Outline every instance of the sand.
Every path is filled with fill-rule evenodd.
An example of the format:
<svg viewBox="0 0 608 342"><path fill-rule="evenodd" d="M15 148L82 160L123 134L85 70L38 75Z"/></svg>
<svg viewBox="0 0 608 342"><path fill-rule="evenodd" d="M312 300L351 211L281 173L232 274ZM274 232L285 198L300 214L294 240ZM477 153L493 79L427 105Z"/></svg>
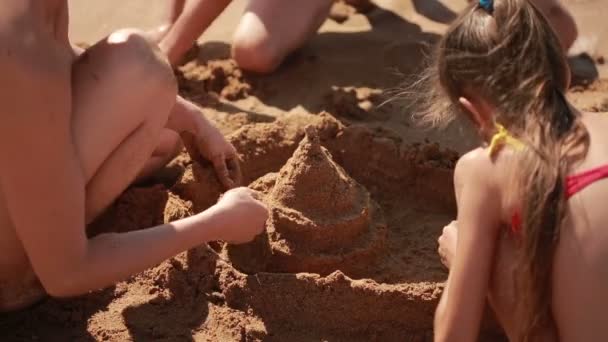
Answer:
<svg viewBox="0 0 608 342"><path fill-rule="evenodd" d="M244 1L236 1L204 37L198 50L193 50L188 61L177 70L181 94L201 105L235 146L243 163L244 183L263 193L271 212L265 233L249 244L231 247L220 241L191 250L112 287L73 300L47 300L25 311L0 316L1 341L266 341L426 341L432 339L432 318L447 275L436 253L436 240L443 226L454 218L453 168L459 155L476 142L465 134L470 128L462 121L441 132L419 129L410 119L404 103L386 102L385 90L398 86L405 76L418 73L428 43L433 43L460 2L445 7L433 2L381 0L373 9L355 9L344 3L337 5L318 36L292 57L274 75L258 76L241 72L228 57L227 39ZM171 221L197 213L214 204L223 191L210 165L184 152L144 186L129 188L89 230L90 236L109 231L127 231ZM577 83L569 96L576 105L591 112L608 110L608 81L603 81L605 45L598 39L587 47L588 59L576 60L581 69L597 74L599 81ZM584 22L583 33L591 37L605 37L605 26L589 32L594 13L590 8L605 8L606 0L569 1ZM83 41L99 37L127 18L117 17L97 30L74 31ZM501 341L499 330L488 314L482 340ZM147 29L159 18L157 5L139 17L140 26ZM124 6L141 11L146 6L140 0L131 0ZM113 13L112 0L99 5L99 13ZM76 27L85 25L83 16L74 15ZM84 3L71 3L77 14Z"/></svg>

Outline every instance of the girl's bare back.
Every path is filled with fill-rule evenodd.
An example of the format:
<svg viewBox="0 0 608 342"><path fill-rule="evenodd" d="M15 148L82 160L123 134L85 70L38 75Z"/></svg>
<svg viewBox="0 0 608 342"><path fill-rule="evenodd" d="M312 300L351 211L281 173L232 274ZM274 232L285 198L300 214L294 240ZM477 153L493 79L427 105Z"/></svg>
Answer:
<svg viewBox="0 0 608 342"><path fill-rule="evenodd" d="M594 341L600 336L608 336L608 327L605 320L605 311L608 306L608 233L608 211L605 206L608 201L608 180L604 179L593 183L572 197L568 202L568 213L560 232L560 239L555 256L553 283L553 307L554 317L559 328L559 335L562 341ZM587 158L573 169L572 175L599 167L608 165L608 137L605 133L608 129L608 115L591 113L583 115L583 121L591 137L591 142Z"/></svg>
<svg viewBox="0 0 608 342"><path fill-rule="evenodd" d="M560 341L588 341L597 340L598 336L608 336L608 329L603 318L608 302L608 273L605 268L608 263L608 230L606 226L608 215L604 204L608 202L608 179L602 179L581 190L568 201L567 215L561 228L559 241L554 259L554 271L552 285L553 294L552 309ZM491 302L506 332L514 339L518 329L514 315L518 294L513 292L512 281L515 271L518 246L517 237L510 232L513 209L519 205L505 205L502 215L504 218L503 231L498 243L489 296ZM591 136L591 145L586 159L572 169L571 174L577 174L599 167L608 165L608 138L604 133L608 128L608 115L593 113L583 114L582 119ZM501 192L510 193L509 173L513 160L508 157L499 157L490 175L496 178L496 183L505 185ZM487 158L487 151L483 149L480 158ZM547 332L547 336L552 336L552 332Z"/></svg>

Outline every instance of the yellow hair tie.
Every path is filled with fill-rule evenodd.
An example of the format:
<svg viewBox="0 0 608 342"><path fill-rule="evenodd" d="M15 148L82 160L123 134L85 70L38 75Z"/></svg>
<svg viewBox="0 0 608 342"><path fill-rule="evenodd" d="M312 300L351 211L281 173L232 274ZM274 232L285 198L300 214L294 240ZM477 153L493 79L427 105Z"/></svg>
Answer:
<svg viewBox="0 0 608 342"><path fill-rule="evenodd" d="M524 143L514 137L500 124L496 123L495 126L497 131L492 138L489 147L490 156L495 156L496 154L503 146L508 145L517 150L523 150L525 147Z"/></svg>

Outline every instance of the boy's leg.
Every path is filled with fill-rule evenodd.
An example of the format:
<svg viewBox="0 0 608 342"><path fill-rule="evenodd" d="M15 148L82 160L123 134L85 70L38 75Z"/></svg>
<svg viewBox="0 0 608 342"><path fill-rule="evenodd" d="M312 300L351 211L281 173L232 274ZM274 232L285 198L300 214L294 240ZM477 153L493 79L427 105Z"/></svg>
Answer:
<svg viewBox="0 0 608 342"><path fill-rule="evenodd" d="M180 136L174 131L167 129L163 129L161 132L158 145L136 178L135 183L145 181L157 171L166 165L178 155L183 150L184 146Z"/></svg>
<svg viewBox="0 0 608 342"><path fill-rule="evenodd" d="M146 166L155 151L169 151L176 143L176 137L163 139L163 144L159 147L160 135L171 137L167 132L163 133L168 117L176 99L177 87L171 68L157 49L147 41L143 33L132 30L124 30L114 33L89 49L74 62L72 79L73 109L72 127L74 139L87 183L86 196L86 212L87 222L91 221L116 199L135 179Z"/></svg>
<svg viewBox="0 0 608 342"><path fill-rule="evenodd" d="M276 69L286 56L304 44L311 36L315 34L328 15L333 0L286 1L282 0L251 0L234 34L232 53L239 66L246 70L263 73L267 73Z"/></svg>

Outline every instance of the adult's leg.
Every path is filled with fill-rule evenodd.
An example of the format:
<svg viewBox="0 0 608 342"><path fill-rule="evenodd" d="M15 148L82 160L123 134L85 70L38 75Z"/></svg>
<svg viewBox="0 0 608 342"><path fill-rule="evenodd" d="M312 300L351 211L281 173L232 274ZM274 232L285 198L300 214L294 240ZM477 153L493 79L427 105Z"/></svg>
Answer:
<svg viewBox="0 0 608 342"><path fill-rule="evenodd" d="M564 50L567 51L571 48L578 35L578 31L576 23L572 15L559 0L530 0L545 17L557 35ZM475 0L467 0L471 2Z"/></svg>
<svg viewBox="0 0 608 342"><path fill-rule="evenodd" d="M233 41L232 53L239 66L247 70L263 73L271 72L277 68L286 56L303 45L311 36L315 34L328 15L333 0L286 1L282 0L251 0L234 34Z"/></svg>
<svg viewBox="0 0 608 342"><path fill-rule="evenodd" d="M107 38L89 49L77 59L73 66L72 90L73 98L73 111L72 126L74 139L87 183L86 194L86 212L87 222L91 221L116 199L131 183L144 168L155 151L166 151L168 146L177 143L171 139L163 139L163 144L159 146L161 135L169 136L163 130L176 99L177 87L171 68L163 56L147 39L143 33L132 30L123 30L112 34Z"/></svg>
<svg viewBox="0 0 608 342"><path fill-rule="evenodd" d="M568 51L578 37L578 31L576 23L572 15L562 3L558 0L531 0L545 16L557 35L564 50Z"/></svg>
<svg viewBox="0 0 608 342"><path fill-rule="evenodd" d="M152 30L147 32L148 37L155 42L160 43L167 34L173 25L177 20L182 13L186 4L186 0L169 0L167 5L165 17L163 19L161 25Z"/></svg>
<svg viewBox="0 0 608 342"><path fill-rule="evenodd" d="M199 37L224 10L230 4L231 0L190 0L184 3L185 1L175 0L173 10L174 22L166 33L162 38L159 44L161 48L167 55L171 64L175 65L179 64L186 53L196 42Z"/></svg>

